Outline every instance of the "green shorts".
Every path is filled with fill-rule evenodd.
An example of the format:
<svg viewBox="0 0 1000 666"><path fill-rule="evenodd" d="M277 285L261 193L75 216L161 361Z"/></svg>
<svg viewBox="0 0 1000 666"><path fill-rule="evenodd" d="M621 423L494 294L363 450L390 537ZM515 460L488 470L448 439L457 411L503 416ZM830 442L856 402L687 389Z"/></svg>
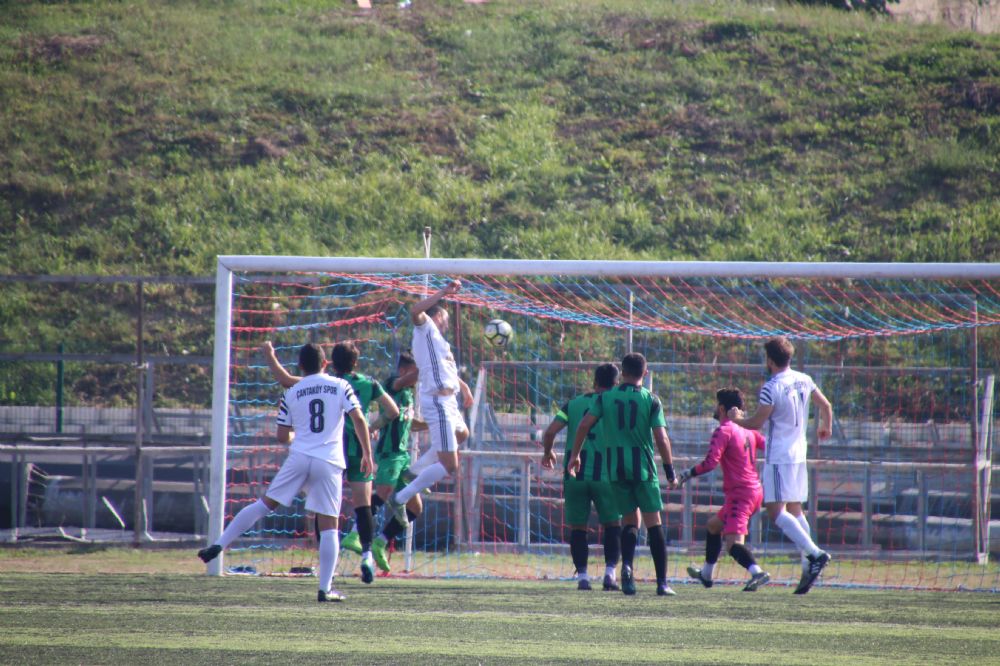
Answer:
<svg viewBox="0 0 1000 666"><path fill-rule="evenodd" d="M588 481L569 477L564 479L564 510L565 522L569 525L588 525L592 503L596 510L600 524L608 524L621 519L621 513L618 509L615 494L611 484L604 481Z"/></svg>
<svg viewBox="0 0 1000 666"><path fill-rule="evenodd" d="M347 467L345 473L347 481L351 483L362 482L370 482L374 478L372 474L365 475L361 473L360 464L362 459L360 455L356 456L349 455L346 459L347 463Z"/></svg>
<svg viewBox="0 0 1000 666"><path fill-rule="evenodd" d="M397 490L406 485L402 477L405 472L409 467L410 463L410 455L406 452L397 452L377 459L377 471L374 478L374 483L376 486L387 485L391 485Z"/></svg>
<svg viewBox="0 0 1000 666"><path fill-rule="evenodd" d="M618 510L623 514L629 514L637 508L643 513L661 512L663 508L662 495L658 479L652 479L647 481L615 481L611 482L616 497Z"/></svg>

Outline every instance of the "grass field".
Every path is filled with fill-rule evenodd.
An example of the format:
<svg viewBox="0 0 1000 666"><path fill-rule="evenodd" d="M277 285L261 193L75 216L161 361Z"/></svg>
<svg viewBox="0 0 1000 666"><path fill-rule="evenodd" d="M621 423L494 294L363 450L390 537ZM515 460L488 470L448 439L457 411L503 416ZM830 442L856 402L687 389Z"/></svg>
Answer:
<svg viewBox="0 0 1000 666"><path fill-rule="evenodd" d="M315 579L211 578L198 574L189 551L71 551L0 550L0 653L5 664L74 663L99 664L150 663L281 663L306 660L350 664L667 663L702 664L998 664L1000 596L989 594L861 591L821 588L804 597L793 596L786 587L771 587L749 595L734 587L677 586L677 598L657 598L650 584L641 585L636 598L601 592L580 593L568 582L379 579L370 588L351 578L337 581L348 602L320 605L315 602Z"/></svg>

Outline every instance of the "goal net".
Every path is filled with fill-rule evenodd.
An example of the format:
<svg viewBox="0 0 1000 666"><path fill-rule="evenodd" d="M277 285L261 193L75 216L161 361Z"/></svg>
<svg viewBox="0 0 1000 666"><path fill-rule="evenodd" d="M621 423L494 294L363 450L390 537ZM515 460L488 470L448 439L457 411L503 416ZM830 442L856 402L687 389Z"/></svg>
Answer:
<svg viewBox="0 0 1000 666"><path fill-rule="evenodd" d="M461 473L436 485L405 543L392 556L393 575L567 578L573 574L562 511L562 472L541 469L541 435L560 406L592 385L593 368L636 350L649 361L648 384L662 401L678 470L702 460L715 424L712 416L716 389L732 385L745 391L751 412L764 380L763 342L772 335L787 335L797 347L792 366L811 375L834 406L833 436L819 442L813 413L809 437L810 498L805 511L816 542L834 555L822 584L927 589L1000 590L1000 531L990 512L995 500L993 374L1000 361L1000 265L826 264L389 259L221 256L218 264L210 541L238 510L262 494L287 453L274 436L280 392L259 349L271 340L280 361L293 373L299 346L354 341L361 353L358 371L383 381L394 370L398 353L410 347L409 305L457 277L463 289L447 301L453 326L447 337L476 400L465 416L473 434L461 450ZM292 574L311 571L316 559L312 519L299 501L261 521L208 569L213 573ZM663 489L669 575L676 583L686 578L685 567L703 560L706 521L722 507L720 469L677 490ZM797 583L800 558L792 545L761 511L751 522L750 545L778 583ZM482 337L486 322L497 317L511 323L515 335L507 347L495 347ZM604 564L596 515L590 526L592 570ZM738 582L745 571L721 557L716 580ZM639 579L652 577L652 563L640 546L635 569ZM337 575L356 575L358 558L344 551ZM350 494L345 484L341 531L354 522ZM429 445L417 435L414 454Z"/></svg>

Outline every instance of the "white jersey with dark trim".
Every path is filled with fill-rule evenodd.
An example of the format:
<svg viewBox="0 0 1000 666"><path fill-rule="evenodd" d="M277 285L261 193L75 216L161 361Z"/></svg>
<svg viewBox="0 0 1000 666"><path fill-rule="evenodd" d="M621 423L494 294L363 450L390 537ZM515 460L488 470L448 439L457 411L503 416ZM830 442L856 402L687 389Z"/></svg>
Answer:
<svg viewBox="0 0 1000 666"><path fill-rule="evenodd" d="M811 394L817 387L810 376L794 370L786 369L772 376L759 392L759 404L774 407L766 425L765 462L772 464L802 463L807 459L807 448L806 429L808 421Z"/></svg>
<svg viewBox="0 0 1000 666"><path fill-rule="evenodd" d="M289 450L325 460L341 468L346 468L343 441L343 426L346 414L361 407L353 389L346 380L322 372L305 376L285 392L279 404L278 425L292 428L296 432Z"/></svg>
<svg viewBox="0 0 1000 666"><path fill-rule="evenodd" d="M422 396L440 395L442 391L458 392L460 387L457 368L450 344L442 336L433 320L429 317L425 317L424 324L414 326L412 352L419 370L419 391Z"/></svg>

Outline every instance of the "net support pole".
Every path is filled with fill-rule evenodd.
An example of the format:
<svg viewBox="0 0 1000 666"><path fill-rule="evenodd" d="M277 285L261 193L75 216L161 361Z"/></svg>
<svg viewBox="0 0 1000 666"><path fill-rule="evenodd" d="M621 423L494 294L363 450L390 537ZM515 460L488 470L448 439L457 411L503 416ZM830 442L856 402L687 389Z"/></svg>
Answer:
<svg viewBox="0 0 1000 666"><path fill-rule="evenodd" d="M626 347L627 353L633 353L633 339L634 317L634 292L630 289L628 290L629 302L628 312L629 324L627 335L627 342Z"/></svg>
<svg viewBox="0 0 1000 666"><path fill-rule="evenodd" d="M136 393L135 418L136 425L135 436L135 482L133 496L133 545L138 546L146 539L142 527L141 501L144 494L142 468L144 379L143 374L144 358L144 285L141 279L136 282L136 300L137 308L136 331Z"/></svg>
<svg viewBox="0 0 1000 666"><path fill-rule="evenodd" d="M230 329L232 314L232 272L220 259L217 266L215 304L215 338L213 368L212 424L211 437L209 503L208 544L214 543L222 534L225 515L225 492L227 457L230 353ZM223 572L224 552L207 565L207 575L219 576Z"/></svg>
<svg viewBox="0 0 1000 666"><path fill-rule="evenodd" d="M976 446L975 491L976 499L975 522L976 555L978 563L982 565L988 564L990 547L990 524L992 457L992 433L994 402L995 376L991 374L985 378L980 418L980 424Z"/></svg>

